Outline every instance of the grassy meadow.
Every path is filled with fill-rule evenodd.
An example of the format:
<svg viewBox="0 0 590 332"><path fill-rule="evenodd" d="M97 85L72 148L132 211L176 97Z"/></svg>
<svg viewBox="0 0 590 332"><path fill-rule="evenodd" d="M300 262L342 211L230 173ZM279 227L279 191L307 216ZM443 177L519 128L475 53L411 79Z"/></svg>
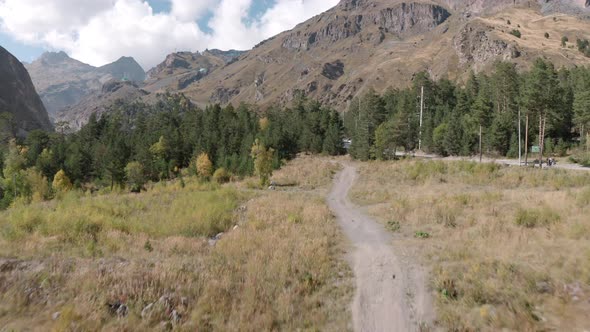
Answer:
<svg viewBox="0 0 590 332"><path fill-rule="evenodd" d="M78 192L71 192L54 201L13 207L0 214L0 322L1 330L62 331L144 331L148 329L187 331L229 331L304 330L340 331L351 329L349 306L352 295L351 272L342 258L342 236L322 196L337 167L320 158L302 157L276 173L276 183L286 183L275 191L250 189L251 179L222 186L201 182L194 178L151 185L146 192L139 194L113 194L88 196Z"/></svg>
<svg viewBox="0 0 590 332"><path fill-rule="evenodd" d="M438 324L446 331L545 331L549 330L580 331L588 328L587 312L590 308L590 172L576 172L560 170L537 170L467 162L417 161L373 162L360 164L360 177L351 194L353 200L386 225L395 235L396 246L405 248L430 268L431 286L436 293Z"/></svg>

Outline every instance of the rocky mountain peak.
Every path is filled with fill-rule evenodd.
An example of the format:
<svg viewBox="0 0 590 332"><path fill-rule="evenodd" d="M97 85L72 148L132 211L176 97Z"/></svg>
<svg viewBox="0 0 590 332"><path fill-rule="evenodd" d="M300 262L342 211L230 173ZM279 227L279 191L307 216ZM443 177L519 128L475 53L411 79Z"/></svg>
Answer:
<svg viewBox="0 0 590 332"><path fill-rule="evenodd" d="M69 60L72 60L65 52L61 51L59 52L46 52L42 54L39 60L47 64L57 64L61 63L66 62Z"/></svg>
<svg viewBox="0 0 590 332"><path fill-rule="evenodd" d="M105 74L110 74L113 78L121 80L122 79L139 82L144 82L146 75L143 69L136 61L133 57L121 57L116 61L110 64L98 68L98 71Z"/></svg>

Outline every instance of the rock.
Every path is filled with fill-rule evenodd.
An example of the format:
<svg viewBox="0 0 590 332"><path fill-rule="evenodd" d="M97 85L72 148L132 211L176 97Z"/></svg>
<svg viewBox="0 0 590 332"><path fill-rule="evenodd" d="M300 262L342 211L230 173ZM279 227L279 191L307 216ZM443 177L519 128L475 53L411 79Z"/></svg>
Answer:
<svg viewBox="0 0 590 332"><path fill-rule="evenodd" d="M169 305L171 299L170 298L168 295L163 295L159 298L158 303L163 304L167 306Z"/></svg>
<svg viewBox="0 0 590 332"><path fill-rule="evenodd" d="M224 87L218 87L218 88L214 90L209 99L210 103L217 103L226 104L230 102L232 98L240 94L240 90L236 88L233 89Z"/></svg>
<svg viewBox="0 0 590 332"><path fill-rule="evenodd" d="M142 310L141 315L142 319L147 319L145 318L149 317L149 316L154 305L154 303L150 303Z"/></svg>
<svg viewBox="0 0 590 332"><path fill-rule="evenodd" d="M170 331L174 328L173 327L171 323L172 322L167 321L162 321L160 324L162 331Z"/></svg>
<svg viewBox="0 0 590 332"><path fill-rule="evenodd" d="M180 301L183 306L187 307L188 305L188 298L186 297L181 297L181 300Z"/></svg>
<svg viewBox="0 0 590 332"><path fill-rule="evenodd" d="M121 304L116 311L117 316L122 317L127 316L128 312L128 308L127 305L123 304Z"/></svg>
<svg viewBox="0 0 590 332"><path fill-rule="evenodd" d="M344 75L344 64L339 60L336 61L331 63L325 63L322 71L322 75L327 78L331 80L336 80L342 76Z"/></svg>
<svg viewBox="0 0 590 332"><path fill-rule="evenodd" d="M508 45L505 41L494 38L487 27L479 24L467 24L454 39L454 46L460 61L461 65L474 64L478 66L482 66L501 56L504 60L520 57L521 53L515 45Z"/></svg>
<svg viewBox="0 0 590 332"><path fill-rule="evenodd" d="M222 232L220 233L218 233L215 237L216 240L221 240L221 239L224 235L224 233Z"/></svg>
<svg viewBox="0 0 590 332"><path fill-rule="evenodd" d="M176 324L180 322L181 318L181 315L176 311L178 310L173 310L170 316L171 317L171 321Z"/></svg>
<svg viewBox="0 0 590 332"><path fill-rule="evenodd" d="M217 242L217 240L213 238L214 239L209 239L208 242L209 246L215 246Z"/></svg>
<svg viewBox="0 0 590 332"><path fill-rule="evenodd" d="M52 317L52 321L53 319L54 321L58 319L61 315L62 314L58 311L59 312L54 312L51 317Z"/></svg>
<svg viewBox="0 0 590 332"><path fill-rule="evenodd" d="M537 282L536 285L537 292L541 293L542 294L552 293L553 290L552 286L547 282L543 281L541 282Z"/></svg>
<svg viewBox="0 0 590 332"><path fill-rule="evenodd" d="M237 230L239 227L239 225L235 225L233 228L233 230Z"/></svg>

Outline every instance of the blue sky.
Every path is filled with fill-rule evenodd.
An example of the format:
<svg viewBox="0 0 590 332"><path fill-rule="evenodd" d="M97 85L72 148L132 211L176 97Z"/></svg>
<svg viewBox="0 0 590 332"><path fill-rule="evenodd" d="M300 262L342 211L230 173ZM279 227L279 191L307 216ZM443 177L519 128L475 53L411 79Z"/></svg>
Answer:
<svg viewBox="0 0 590 332"><path fill-rule="evenodd" d="M45 51L64 51L74 58L96 66L112 62L122 56L133 56L147 70L163 60L166 54L176 51L200 51L210 48L247 50L263 40L288 29L336 5L338 0L52 0L0 0L0 45L25 62L31 62Z"/></svg>

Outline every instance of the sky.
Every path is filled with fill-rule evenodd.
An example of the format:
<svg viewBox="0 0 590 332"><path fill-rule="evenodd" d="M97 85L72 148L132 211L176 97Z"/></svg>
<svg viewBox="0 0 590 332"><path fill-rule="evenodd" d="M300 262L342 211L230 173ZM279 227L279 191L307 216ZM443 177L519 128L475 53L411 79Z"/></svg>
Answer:
<svg viewBox="0 0 590 332"><path fill-rule="evenodd" d="M247 50L263 40L269 38L335 6L340 0L0 0L0 45L24 62L31 62L47 51L64 51L73 58L95 66L100 66L117 60L122 56L133 56L146 71L161 62L167 54L179 51L199 51L216 48L224 50L234 49Z"/></svg>

